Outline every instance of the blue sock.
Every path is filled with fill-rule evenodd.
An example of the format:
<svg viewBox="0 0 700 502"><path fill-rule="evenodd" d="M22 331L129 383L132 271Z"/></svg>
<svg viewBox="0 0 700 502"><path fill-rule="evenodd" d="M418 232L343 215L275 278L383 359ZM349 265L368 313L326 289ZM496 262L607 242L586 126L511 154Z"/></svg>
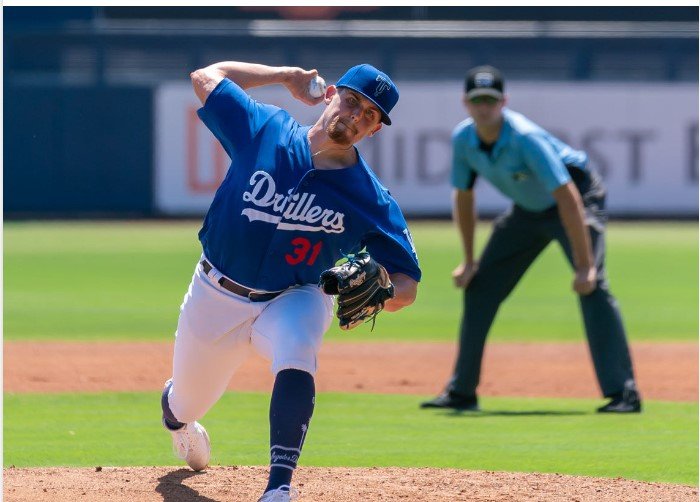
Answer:
<svg viewBox="0 0 700 502"><path fill-rule="evenodd" d="M270 446L271 464L269 481L265 491L273 490L283 485L289 485L300 454L315 404L315 383L312 375L305 371L293 369L279 371L276 377L272 393L269 416L270 424Z"/></svg>
<svg viewBox="0 0 700 502"><path fill-rule="evenodd" d="M175 417L170 409L168 401L168 395L169 391L172 386L172 382L170 382L165 388L162 394L161 400L161 404L163 413L163 420L167 428L173 430L177 430L181 428L187 424L178 421Z"/></svg>

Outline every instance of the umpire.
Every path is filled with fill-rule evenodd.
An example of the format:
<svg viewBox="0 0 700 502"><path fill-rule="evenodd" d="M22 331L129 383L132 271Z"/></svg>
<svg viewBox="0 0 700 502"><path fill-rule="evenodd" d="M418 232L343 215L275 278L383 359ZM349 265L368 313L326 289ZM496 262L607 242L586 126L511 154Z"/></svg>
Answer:
<svg viewBox="0 0 700 502"><path fill-rule="evenodd" d="M587 166L587 156L562 142L522 115L506 108L507 98L501 73L491 66L480 66L469 71L465 83L464 102L471 118L460 123L453 132L453 154L452 183L454 188L453 217L460 233L465 259L453 272L455 286L465 288L459 352L452 377L443 393L433 400L421 404L422 408L444 408L479 411L476 390L478 386L485 340L498 309L531 264L552 240L557 240L574 268L573 289L578 295L589 345L598 381L604 396L611 400L597 412L632 413L641 411L641 400L636 388L628 345L618 305L609 290L605 274L605 189L598 174ZM495 221L493 231L479 262L474 259L473 248L477 217L473 187L478 176L482 176L513 201L513 207Z"/></svg>

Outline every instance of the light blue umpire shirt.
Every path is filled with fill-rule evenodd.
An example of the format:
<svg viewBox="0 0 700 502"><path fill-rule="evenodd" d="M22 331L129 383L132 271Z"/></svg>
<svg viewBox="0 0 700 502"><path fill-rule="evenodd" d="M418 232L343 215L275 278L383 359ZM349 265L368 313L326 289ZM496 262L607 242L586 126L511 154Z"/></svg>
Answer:
<svg viewBox="0 0 700 502"><path fill-rule="evenodd" d="M486 178L501 192L521 208L531 211L538 212L551 208L556 204L551 192L572 180L566 166L587 170L587 156L585 152L573 149L521 114L505 108L502 113L504 120L500 134L490 154L480 148L480 142L473 119L469 118L457 125L452 134L453 147L452 184L457 189L466 190L472 187L477 175Z"/></svg>

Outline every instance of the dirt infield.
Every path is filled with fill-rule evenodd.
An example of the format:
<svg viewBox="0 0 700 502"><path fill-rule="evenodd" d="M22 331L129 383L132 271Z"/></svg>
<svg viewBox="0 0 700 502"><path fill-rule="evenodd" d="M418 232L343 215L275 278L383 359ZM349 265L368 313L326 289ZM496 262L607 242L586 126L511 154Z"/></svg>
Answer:
<svg viewBox="0 0 700 502"><path fill-rule="evenodd" d="M552 474L468 471L448 469L364 468L317 468L301 466L295 476L294 484L300 489L302 502L409 501L697 501L697 487L616 479L603 479ZM155 501L174 502L255 501L266 483L267 467L214 467L200 474L178 467L4 469L4 501L74 501L114 502ZM4 342L4 391L13 393L38 392L159 391L171 371L172 343ZM428 396L440 390L452 367L456 347L450 343L334 343L326 343L320 354L317 391L396 393ZM568 397L587 398L600 397L586 345L571 343L493 343L487 347L480 393L487 396ZM698 399L698 343L636 343L631 345L642 396L652 399L694 401ZM266 362L256 356L244 364L230 384L230 390L269 391L273 381Z"/></svg>
<svg viewBox="0 0 700 502"><path fill-rule="evenodd" d="M4 347L4 392L75 392L159 390L171 371L172 343L5 342ZM317 391L391 393L429 395L436 393L446 381L453 366L455 347L452 343L408 343L386 342L368 343L325 343L319 356ZM493 343L486 348L480 394L489 396L562 397L587 398L600 397L587 347L581 343ZM671 343L633 343L632 350L642 396L651 399L693 401L698 400L698 344L690 342ZM265 361L253 356L235 375L229 387L233 390L268 391L272 385L272 376Z"/></svg>
<svg viewBox="0 0 700 502"><path fill-rule="evenodd" d="M669 502L698 501L698 490L693 487L615 479L586 478L555 474L534 474L444 469L368 468L322 468L300 467L295 475L295 485L299 488L301 501L328 502L357 502L394 501L428 502L455 501L586 501L597 502L642 501ZM266 481L267 469L260 467L214 467L203 473L170 467L136 468L110 468L81 469L4 469L4 493L6 502L106 501L111 502L172 502L255 501Z"/></svg>

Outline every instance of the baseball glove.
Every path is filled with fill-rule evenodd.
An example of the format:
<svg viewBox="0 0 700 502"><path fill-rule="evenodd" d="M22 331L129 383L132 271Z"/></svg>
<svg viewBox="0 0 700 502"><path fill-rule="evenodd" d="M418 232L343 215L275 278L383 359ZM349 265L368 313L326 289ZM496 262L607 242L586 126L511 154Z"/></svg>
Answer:
<svg viewBox="0 0 700 502"><path fill-rule="evenodd" d="M374 260L365 252L361 252L353 256L348 257L348 261L338 266L328 269L321 274L319 284L325 293L331 295L338 295L338 306L337 315L341 329L349 330L370 319L374 322L376 316L383 310L385 301L394 297L394 287L385 268Z"/></svg>

